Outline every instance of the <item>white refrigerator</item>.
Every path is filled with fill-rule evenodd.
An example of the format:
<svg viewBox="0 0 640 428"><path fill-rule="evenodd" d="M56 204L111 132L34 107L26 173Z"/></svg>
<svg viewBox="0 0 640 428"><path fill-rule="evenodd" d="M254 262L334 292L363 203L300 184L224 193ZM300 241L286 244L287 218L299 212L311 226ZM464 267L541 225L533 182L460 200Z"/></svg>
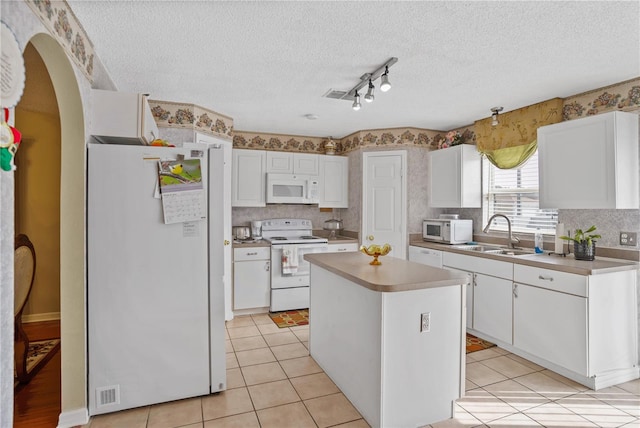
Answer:
<svg viewBox="0 0 640 428"><path fill-rule="evenodd" d="M88 144L87 267L88 381L89 414L94 415L217 392L226 389L226 378L224 313L222 200L223 196L223 149L200 144L187 144L182 148ZM181 207L161 196L159 160L172 164L199 165L198 169L181 176L200 178L200 192L185 192L179 195L187 213L185 218L174 212Z"/></svg>

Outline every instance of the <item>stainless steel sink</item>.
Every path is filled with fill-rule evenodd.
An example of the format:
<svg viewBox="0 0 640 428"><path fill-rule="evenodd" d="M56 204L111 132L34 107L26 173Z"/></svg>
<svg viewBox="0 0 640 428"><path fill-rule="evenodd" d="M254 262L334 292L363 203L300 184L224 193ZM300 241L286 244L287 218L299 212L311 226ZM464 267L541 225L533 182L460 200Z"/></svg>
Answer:
<svg viewBox="0 0 640 428"><path fill-rule="evenodd" d="M460 246L455 246L452 248L469 251L482 252L499 251L507 248L503 247L495 246L481 245L458 245Z"/></svg>
<svg viewBox="0 0 640 428"><path fill-rule="evenodd" d="M527 250L509 249L497 249L499 250L494 250L484 251L485 253L498 254L516 256L521 255L525 255L534 254L534 251Z"/></svg>
<svg viewBox="0 0 640 428"><path fill-rule="evenodd" d="M454 246L453 248L462 250L482 253L497 254L514 256L534 254L534 250L522 249L510 249L510 248L492 245L460 245L458 246Z"/></svg>

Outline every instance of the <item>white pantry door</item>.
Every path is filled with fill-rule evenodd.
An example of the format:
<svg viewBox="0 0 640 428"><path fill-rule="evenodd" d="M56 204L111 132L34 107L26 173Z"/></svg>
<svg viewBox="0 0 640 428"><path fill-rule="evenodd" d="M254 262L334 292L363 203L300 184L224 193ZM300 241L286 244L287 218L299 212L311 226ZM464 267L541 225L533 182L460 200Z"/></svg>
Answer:
<svg viewBox="0 0 640 428"><path fill-rule="evenodd" d="M373 244L390 244L392 248L390 255L399 258L406 259L406 156L406 150L395 150L397 151L369 152L363 152L363 199L362 244L367 246Z"/></svg>

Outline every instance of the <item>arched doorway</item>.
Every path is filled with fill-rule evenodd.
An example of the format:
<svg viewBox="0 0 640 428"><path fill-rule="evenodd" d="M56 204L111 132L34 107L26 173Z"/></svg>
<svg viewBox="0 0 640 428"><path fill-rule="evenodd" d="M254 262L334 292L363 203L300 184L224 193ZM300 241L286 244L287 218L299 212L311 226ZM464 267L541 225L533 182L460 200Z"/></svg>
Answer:
<svg viewBox="0 0 640 428"><path fill-rule="evenodd" d="M85 78L76 73L67 55L57 41L47 34L40 33L33 36L30 43L44 63L54 89L60 122L59 195L59 295L62 346L61 351L61 405L60 426L78 425L74 422L86 418L86 360L85 305L85 160L86 153L85 144L84 110L78 80ZM88 84L81 87L88 89Z"/></svg>
<svg viewBox="0 0 640 428"><path fill-rule="evenodd" d="M60 175L61 143L60 120L55 91L44 62L33 45L29 43L23 52L26 74L24 93L15 109L15 125L23 134L21 146L15 158L15 234L26 234L34 246L37 257L36 270L33 285L22 316L22 320L32 347L46 339L59 338L60 296ZM27 426L31 423L32 414L46 415L48 422L56 422L60 409L60 356L55 349L42 356L41 362L30 369L30 376L37 376L29 383L16 390L14 412L14 427Z"/></svg>

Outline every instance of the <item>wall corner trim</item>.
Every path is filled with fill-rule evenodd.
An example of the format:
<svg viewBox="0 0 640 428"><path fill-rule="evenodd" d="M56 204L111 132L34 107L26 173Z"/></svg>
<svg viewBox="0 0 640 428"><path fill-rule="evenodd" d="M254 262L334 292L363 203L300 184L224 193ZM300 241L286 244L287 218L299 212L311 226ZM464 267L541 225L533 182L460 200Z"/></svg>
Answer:
<svg viewBox="0 0 640 428"><path fill-rule="evenodd" d="M81 408L79 409L62 412L59 417L57 428L69 428L77 426L83 426L89 422L88 408Z"/></svg>

